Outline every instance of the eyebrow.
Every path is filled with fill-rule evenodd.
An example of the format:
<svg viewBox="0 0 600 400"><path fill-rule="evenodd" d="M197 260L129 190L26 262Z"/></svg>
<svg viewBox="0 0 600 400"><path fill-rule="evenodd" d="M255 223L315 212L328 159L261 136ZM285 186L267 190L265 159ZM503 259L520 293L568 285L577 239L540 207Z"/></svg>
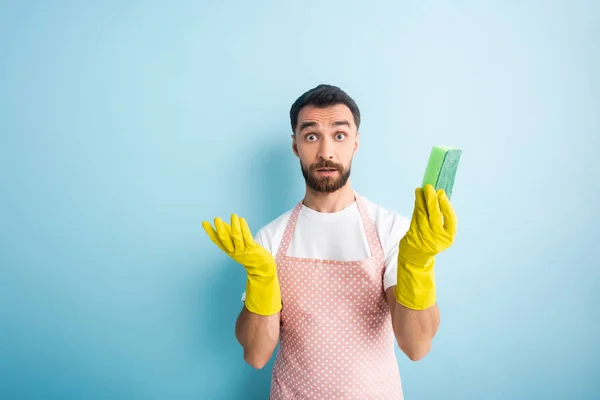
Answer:
<svg viewBox="0 0 600 400"><path fill-rule="evenodd" d="M316 122L312 121L305 121L307 122L303 122L300 126L300 131L301 131L309 127L314 127L317 125ZM340 121L335 121L332 126L346 126L350 129L350 125L349 121L345 120L338 120Z"/></svg>

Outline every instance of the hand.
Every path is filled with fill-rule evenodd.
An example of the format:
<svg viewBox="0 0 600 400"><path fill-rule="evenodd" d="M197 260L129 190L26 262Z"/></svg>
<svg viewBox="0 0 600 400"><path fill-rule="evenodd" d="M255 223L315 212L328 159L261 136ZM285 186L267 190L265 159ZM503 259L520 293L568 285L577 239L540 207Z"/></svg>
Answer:
<svg viewBox="0 0 600 400"><path fill-rule="evenodd" d="M246 295L245 306L250 311L262 315L269 315L277 313L281 308L281 299L280 290L275 259L266 249L255 242L245 219L232 214L231 219L231 225L224 222L219 218L215 218L215 229L205 220L202 225L211 240L215 244L233 260L243 265L247 272Z"/></svg>
<svg viewBox="0 0 600 400"><path fill-rule="evenodd" d="M444 191L440 189L436 192L432 185L426 185L424 189L419 188L415 189L415 205L409 229L407 233L400 242L399 252L411 262L426 264L430 259L448 248L453 244L456 233L456 216L452 206Z"/></svg>
<svg viewBox="0 0 600 400"><path fill-rule="evenodd" d="M432 185L426 185L424 189L419 188L415 189L415 205L409 229L404 237L399 242L397 284L395 290L395 295L398 302L408 308L419 310L425 309L436 303L436 291L434 273L435 256L448 248L453 244L456 233L456 216L448 198L443 190L435 191Z"/></svg>
<svg viewBox="0 0 600 400"><path fill-rule="evenodd" d="M214 221L216 230L206 221L203 222L203 227L210 238L216 245L235 261L241 264L246 268L248 275L266 277L270 277L276 275L276 265L275 260L271 254L264 248L255 242L252 234L244 218L239 218L236 214L232 214L231 219L231 226L217 217Z"/></svg>

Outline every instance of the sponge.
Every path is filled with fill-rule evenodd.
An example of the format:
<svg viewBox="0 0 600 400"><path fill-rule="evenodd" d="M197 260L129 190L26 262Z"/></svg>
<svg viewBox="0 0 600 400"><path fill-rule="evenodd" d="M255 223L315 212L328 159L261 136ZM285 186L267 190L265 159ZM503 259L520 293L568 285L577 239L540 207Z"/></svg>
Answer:
<svg viewBox="0 0 600 400"><path fill-rule="evenodd" d="M431 184L436 190L443 189L449 199L451 198L457 170L462 151L456 147L444 146L434 146L431 151L429 159L423 180L422 187L424 188L426 184Z"/></svg>

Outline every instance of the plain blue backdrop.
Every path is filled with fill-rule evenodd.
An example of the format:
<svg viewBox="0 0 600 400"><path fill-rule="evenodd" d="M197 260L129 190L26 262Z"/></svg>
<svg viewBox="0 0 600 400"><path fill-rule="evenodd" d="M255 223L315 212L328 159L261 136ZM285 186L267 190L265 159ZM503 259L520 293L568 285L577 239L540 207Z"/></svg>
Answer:
<svg viewBox="0 0 600 400"><path fill-rule="evenodd" d="M454 145L464 149L452 200L460 221L456 244L438 259L438 278L441 325L430 354L416 364L397 352L407 400L600 399L600 319L599 182L598 149L600 145L600 4L595 1L559 1L387 1L123 2L3 1L0 7L0 398L8 400L266 399L272 364L259 371L246 365L233 333L245 280L243 268L229 260L206 236L200 223L235 212L247 218L254 232L301 200L304 182L290 144L289 107L298 95L321 82L339 85L355 98L363 113L361 148L353 164L352 182L357 191L385 207L410 216L414 189L420 183L431 145Z"/></svg>

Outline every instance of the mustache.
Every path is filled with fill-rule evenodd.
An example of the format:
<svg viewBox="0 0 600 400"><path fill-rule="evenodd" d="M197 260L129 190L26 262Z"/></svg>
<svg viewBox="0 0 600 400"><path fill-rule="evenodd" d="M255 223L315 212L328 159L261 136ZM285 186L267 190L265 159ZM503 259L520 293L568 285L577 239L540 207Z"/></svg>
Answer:
<svg viewBox="0 0 600 400"><path fill-rule="evenodd" d="M342 171L343 169L342 165L334 163L330 161L324 160L311 166L311 170L315 170L325 168L330 168L335 169L339 171Z"/></svg>

